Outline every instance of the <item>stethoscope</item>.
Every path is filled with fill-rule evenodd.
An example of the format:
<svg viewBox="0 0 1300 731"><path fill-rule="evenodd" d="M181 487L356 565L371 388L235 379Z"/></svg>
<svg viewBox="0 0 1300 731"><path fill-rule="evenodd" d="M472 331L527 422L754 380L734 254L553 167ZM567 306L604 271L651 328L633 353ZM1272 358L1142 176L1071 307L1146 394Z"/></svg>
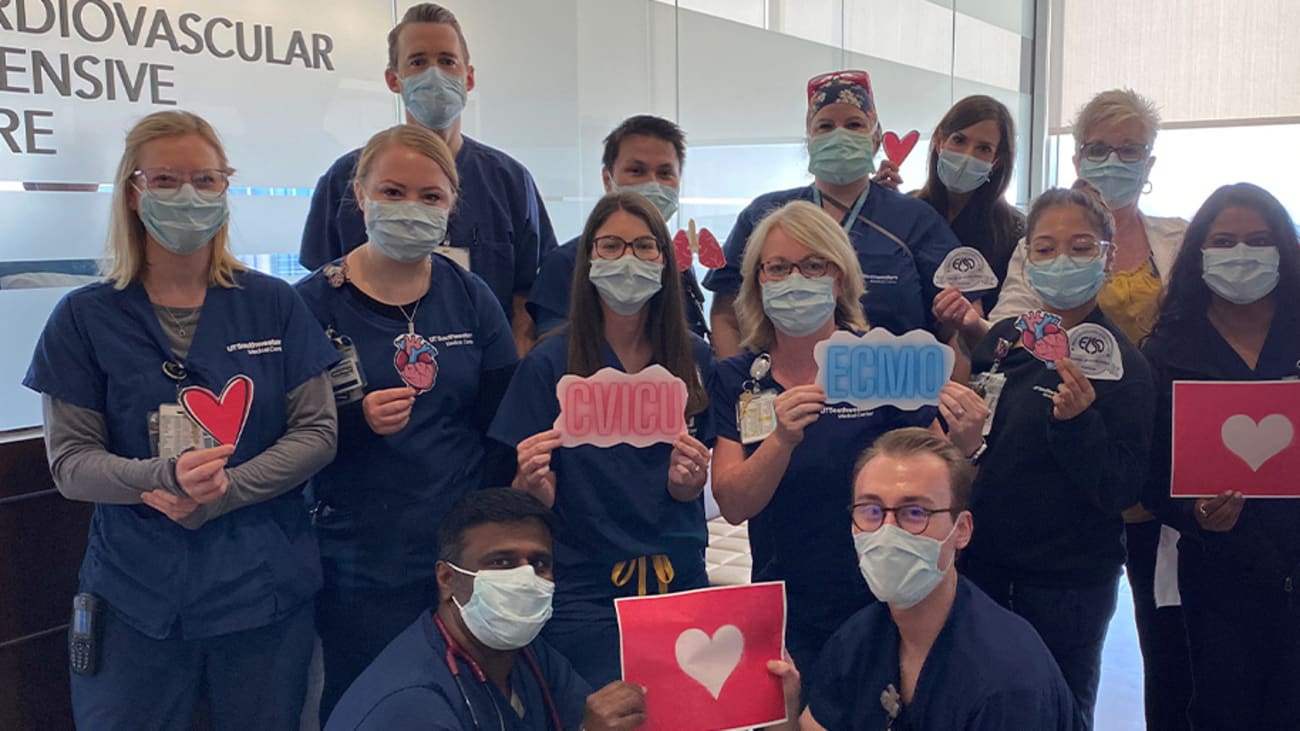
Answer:
<svg viewBox="0 0 1300 731"><path fill-rule="evenodd" d="M435 613L434 622L446 645L445 661L461 695L475 728L481 730L480 721L461 678L458 660L463 661L470 669L479 685L487 686L488 680L486 675L474 659L453 639L440 618ZM528 665L538 684L549 715L552 728L556 731L563 731L562 722L537 660L529 648L525 647L519 653ZM500 731L505 731L504 719L498 704L493 701L492 705L497 717Z"/></svg>

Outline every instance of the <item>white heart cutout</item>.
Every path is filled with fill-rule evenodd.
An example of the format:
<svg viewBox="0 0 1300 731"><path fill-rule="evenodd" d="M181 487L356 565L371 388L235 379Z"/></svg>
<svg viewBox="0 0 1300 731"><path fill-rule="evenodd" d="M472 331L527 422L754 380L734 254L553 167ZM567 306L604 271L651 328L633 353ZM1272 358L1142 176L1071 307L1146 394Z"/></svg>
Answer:
<svg viewBox="0 0 1300 731"><path fill-rule="evenodd" d="M726 682L740 662L744 647L744 638L740 629L733 625L722 625L711 638L701 629L693 628L683 631L676 640L675 653L678 664L687 675L705 687L716 700Z"/></svg>
<svg viewBox="0 0 1300 731"><path fill-rule="evenodd" d="M1221 429L1221 437L1224 444L1229 450L1245 461L1252 471L1258 471L1263 464L1289 446L1294 438L1294 427L1290 420L1282 414L1272 414L1265 417L1257 423L1246 414L1236 414L1225 420Z"/></svg>

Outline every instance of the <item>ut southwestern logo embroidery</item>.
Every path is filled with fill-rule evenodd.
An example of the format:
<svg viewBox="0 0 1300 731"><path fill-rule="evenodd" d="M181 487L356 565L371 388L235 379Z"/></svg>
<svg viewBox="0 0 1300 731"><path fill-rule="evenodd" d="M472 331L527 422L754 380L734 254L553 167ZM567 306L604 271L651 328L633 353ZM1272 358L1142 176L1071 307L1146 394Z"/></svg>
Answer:
<svg viewBox="0 0 1300 731"><path fill-rule="evenodd" d="M241 351L247 355L254 356L282 352L282 339L275 338L257 341L252 341L232 343L227 346L227 352L230 353Z"/></svg>

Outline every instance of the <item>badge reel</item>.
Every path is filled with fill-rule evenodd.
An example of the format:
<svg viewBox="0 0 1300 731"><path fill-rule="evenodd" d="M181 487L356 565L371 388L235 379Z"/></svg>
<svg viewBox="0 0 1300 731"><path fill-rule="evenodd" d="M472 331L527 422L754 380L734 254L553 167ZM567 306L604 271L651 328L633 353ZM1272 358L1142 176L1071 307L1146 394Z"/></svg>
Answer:
<svg viewBox="0 0 1300 731"><path fill-rule="evenodd" d="M988 414L983 425L981 434L986 437L990 434L999 399L1006 382L1006 374L999 372L1000 362L1010 349L1010 341L999 339L996 356L992 366L989 371L975 375L970 382L971 389L984 400L988 408Z"/></svg>
<svg viewBox="0 0 1300 731"><path fill-rule="evenodd" d="M747 445L761 441L774 432L777 426L777 418L775 409L776 389L760 389L758 383L770 372L771 366L770 357L765 353L756 358L750 368L749 379L744 382L737 406L737 420L742 444Z"/></svg>
<svg viewBox="0 0 1300 731"><path fill-rule="evenodd" d="M342 406L362 400L365 394L366 381L357 349L350 337L337 333L332 327L327 329L326 334L339 354L340 360L329 372L331 384L337 406Z"/></svg>
<svg viewBox="0 0 1300 731"><path fill-rule="evenodd" d="M152 451L155 456L166 459L174 458L189 450L210 448L218 446L217 442L198 425L178 403L164 403L159 405L157 410L148 413L148 428ZM171 380L176 383L178 389L189 376L182 362L167 361L162 364L162 371Z"/></svg>

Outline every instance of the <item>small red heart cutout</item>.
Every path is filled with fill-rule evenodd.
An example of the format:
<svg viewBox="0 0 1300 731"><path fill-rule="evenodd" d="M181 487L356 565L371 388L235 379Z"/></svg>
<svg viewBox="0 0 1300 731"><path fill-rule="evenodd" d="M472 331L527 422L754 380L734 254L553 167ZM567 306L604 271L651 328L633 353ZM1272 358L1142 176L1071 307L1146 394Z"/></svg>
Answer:
<svg viewBox="0 0 1300 731"><path fill-rule="evenodd" d="M901 166L919 140L919 131L913 130L908 132L901 138L894 132L886 132L883 139L883 145L887 158L896 165Z"/></svg>
<svg viewBox="0 0 1300 731"><path fill-rule="evenodd" d="M253 380L247 376L240 374L231 378L224 387L219 398L208 389L197 386L184 387L178 397L180 404L191 418L220 444L237 445L250 412L253 398Z"/></svg>
<svg viewBox="0 0 1300 731"><path fill-rule="evenodd" d="M725 255L716 237L706 228L702 228L699 232L699 242L700 246L699 257L700 263L707 268L714 270L723 268L726 264Z"/></svg>
<svg viewBox="0 0 1300 731"><path fill-rule="evenodd" d="M679 271L683 272L691 268L692 262L692 254L688 232L684 230L679 230L673 239L675 257L677 266Z"/></svg>

